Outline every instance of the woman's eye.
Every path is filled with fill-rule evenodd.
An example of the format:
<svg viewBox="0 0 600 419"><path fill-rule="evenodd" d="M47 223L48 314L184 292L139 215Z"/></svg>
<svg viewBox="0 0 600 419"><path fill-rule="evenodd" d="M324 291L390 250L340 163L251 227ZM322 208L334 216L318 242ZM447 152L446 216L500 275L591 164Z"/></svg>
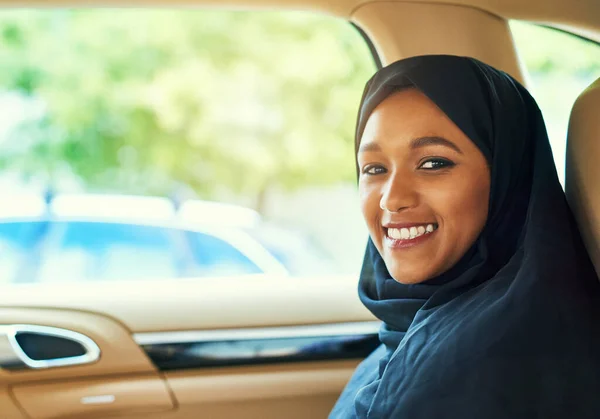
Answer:
<svg viewBox="0 0 600 419"><path fill-rule="evenodd" d="M382 174L386 172L385 168L379 165L368 165L363 168L363 174L374 175Z"/></svg>
<svg viewBox="0 0 600 419"><path fill-rule="evenodd" d="M424 161L419 167L420 169L429 170L437 170L454 166L455 164L449 160L440 158L432 158L434 159L429 159Z"/></svg>

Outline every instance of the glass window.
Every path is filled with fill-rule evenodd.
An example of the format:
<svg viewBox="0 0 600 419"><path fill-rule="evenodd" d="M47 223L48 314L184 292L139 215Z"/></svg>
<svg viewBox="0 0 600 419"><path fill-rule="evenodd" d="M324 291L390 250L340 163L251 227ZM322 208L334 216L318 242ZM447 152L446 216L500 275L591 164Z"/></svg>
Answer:
<svg viewBox="0 0 600 419"><path fill-rule="evenodd" d="M359 211L355 187L353 133L357 109L364 84L376 69L372 55L358 31L345 20L299 12L261 12L186 10L84 10L7 10L0 12L0 149L0 194L19 189L54 197L64 193L162 196L172 200L175 216L151 222L191 231L203 215L182 217L181 210L189 200L226 203L251 212L212 211L209 222L230 229L267 228L275 224L288 231L300 231L308 238L306 251L290 242L282 231L280 247L275 236L269 236L268 247L255 240L256 253L269 252L274 261L283 262L291 275L301 275L303 261L320 257L323 268L333 266L336 273L353 275L359 271L367 235ZM43 280L61 277L104 278L118 275L148 276L177 275L181 265L206 261L213 272L255 271L257 267L236 250L213 238L194 236L198 250L194 249L195 262L171 253L166 232L154 235L154 241L140 249L131 244L149 232L137 226L118 232L112 227L104 231L91 224L66 228L60 250L44 261ZM82 219L96 221L81 208L71 208L70 215L80 210ZM107 246L108 234L119 239ZM235 260L225 267L221 260ZM101 250L103 258L91 257ZM295 251L283 254L284 247Z"/></svg>
<svg viewBox="0 0 600 419"><path fill-rule="evenodd" d="M566 142L570 111L577 97L587 86L600 77L600 45L557 30L526 23L513 21L511 27L519 54L527 70L528 86L539 105L544 117L552 147L559 177L564 186Z"/></svg>

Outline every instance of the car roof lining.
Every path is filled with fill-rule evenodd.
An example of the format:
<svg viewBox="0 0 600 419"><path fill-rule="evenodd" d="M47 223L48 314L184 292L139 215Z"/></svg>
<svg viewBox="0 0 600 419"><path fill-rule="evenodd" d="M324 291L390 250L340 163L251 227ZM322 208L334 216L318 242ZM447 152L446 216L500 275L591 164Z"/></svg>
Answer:
<svg viewBox="0 0 600 419"><path fill-rule="evenodd" d="M0 0L0 7L93 7L97 6L108 7L192 7L247 10L254 9L281 10L285 9L316 12L333 15L351 20L355 12L360 8L372 3L420 3L463 6L479 9L503 18L529 21L560 28L592 40L600 42L600 2L596 0L582 0L575 2L568 0L533 0L525 1L503 0L438 0L434 1L420 0L401 1L359 0L180 0L176 3L165 0L88 0L84 2L80 0Z"/></svg>

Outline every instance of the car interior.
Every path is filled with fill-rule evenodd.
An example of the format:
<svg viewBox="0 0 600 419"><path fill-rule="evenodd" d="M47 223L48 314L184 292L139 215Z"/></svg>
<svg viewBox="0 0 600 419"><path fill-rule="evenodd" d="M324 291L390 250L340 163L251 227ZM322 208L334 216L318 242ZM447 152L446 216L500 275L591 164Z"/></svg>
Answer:
<svg viewBox="0 0 600 419"><path fill-rule="evenodd" d="M571 114L567 141L566 188L567 198L576 218L583 240L598 274L600 274L600 197L596 180L599 176L598 167L593 161L594 157L600 154L600 144L599 135L600 129L597 115L600 108L600 78L579 95L573 107Z"/></svg>
<svg viewBox="0 0 600 419"><path fill-rule="evenodd" d="M7 419L96 418L115 417L155 419L228 418L326 418L357 364L377 346L378 321L363 307L357 296L357 278L338 277L280 278L275 273L251 280L234 276L211 282L182 279L175 283L152 279L140 286L138 282L89 282L75 283L3 284L0 293L0 417ZM600 45L600 3L596 0L565 1L459 0L422 1L330 0L187 0L176 4L159 0L89 0L0 0L0 14L12 8L116 8L173 8L300 11L326 16L354 25L362 33L379 67L409 56L432 54L454 54L474 57L509 73L527 86L531 83L511 30L510 21L521 21L555 29ZM594 263L600 275L600 169L596 161L600 156L600 79L580 94L573 107L566 139L566 193Z"/></svg>

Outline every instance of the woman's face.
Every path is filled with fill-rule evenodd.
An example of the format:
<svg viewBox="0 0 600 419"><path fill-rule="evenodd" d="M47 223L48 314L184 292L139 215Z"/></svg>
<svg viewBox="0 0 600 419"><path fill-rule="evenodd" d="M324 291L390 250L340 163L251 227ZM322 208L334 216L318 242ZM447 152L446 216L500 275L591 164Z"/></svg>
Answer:
<svg viewBox="0 0 600 419"><path fill-rule="evenodd" d="M384 260L390 274L396 281L406 284L419 283L443 273L456 264L476 240L486 223L490 188L490 172L485 158L472 141L431 101L417 89L409 89L391 95L382 102L369 117L362 137L358 154L359 175L359 190L362 210L371 238Z"/></svg>

